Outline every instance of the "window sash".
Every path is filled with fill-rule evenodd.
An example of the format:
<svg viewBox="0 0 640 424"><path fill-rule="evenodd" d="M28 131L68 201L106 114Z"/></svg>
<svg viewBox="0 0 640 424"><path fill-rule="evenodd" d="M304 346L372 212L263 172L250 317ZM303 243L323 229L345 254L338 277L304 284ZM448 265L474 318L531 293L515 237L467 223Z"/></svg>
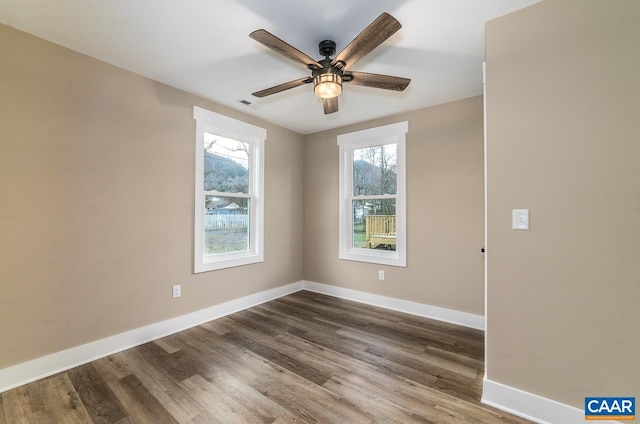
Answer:
<svg viewBox="0 0 640 424"><path fill-rule="evenodd" d="M244 142L249 145L248 158L248 168L249 178L248 193L236 192L238 193L225 192L214 190L202 190L203 198L207 196L213 196L229 198L244 198L249 199L249 208L247 212L249 223L249 244L248 249L221 253L215 253L207 254L204 244L202 249L203 262L210 263L251 255L255 255L257 248L256 244L258 236L252 223L257 212L256 207L256 187L258 183L254 177L256 173L256 160L255 162L256 149L253 140L248 140L244 137L239 137L227 134L221 134L225 131L212 131L210 128L206 133ZM203 224L202 229L203 237L205 237L205 229ZM245 140L237 140L242 138Z"/></svg>

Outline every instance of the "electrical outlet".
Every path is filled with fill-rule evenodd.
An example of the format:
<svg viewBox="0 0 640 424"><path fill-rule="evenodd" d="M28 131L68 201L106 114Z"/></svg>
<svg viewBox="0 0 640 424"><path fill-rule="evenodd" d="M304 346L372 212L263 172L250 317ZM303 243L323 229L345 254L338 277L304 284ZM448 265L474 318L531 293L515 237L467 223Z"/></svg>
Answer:
<svg viewBox="0 0 640 424"><path fill-rule="evenodd" d="M385 278L385 271L383 270L379 270L378 273L378 279L380 280L384 280Z"/></svg>
<svg viewBox="0 0 640 424"><path fill-rule="evenodd" d="M177 298L181 297L181 285L173 285L172 288L172 294L173 298Z"/></svg>

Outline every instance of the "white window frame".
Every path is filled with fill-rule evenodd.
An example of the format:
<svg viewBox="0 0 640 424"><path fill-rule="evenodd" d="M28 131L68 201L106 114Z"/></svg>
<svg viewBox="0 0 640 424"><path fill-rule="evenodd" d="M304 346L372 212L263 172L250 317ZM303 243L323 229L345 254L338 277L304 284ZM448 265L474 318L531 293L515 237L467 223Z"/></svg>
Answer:
<svg viewBox="0 0 640 424"><path fill-rule="evenodd" d="M264 220L264 149L267 130L199 107L193 106L193 116L196 121L195 187L194 266L194 273L199 273L255 263L264 262L264 242L263 238ZM206 255L205 248L204 214L205 206L204 173L204 137L205 133L213 134L247 143L249 147L249 188L247 196L250 200L249 213L249 249L245 251Z"/></svg>
<svg viewBox="0 0 640 424"><path fill-rule="evenodd" d="M338 135L337 139L340 160L339 171L339 258L342 259L402 267L406 267L406 143L406 134L408 130L408 120L397 123L345 134ZM396 198L396 250L392 251L358 248L353 247L353 216L352 211L353 189L353 158L354 150L367 147L377 146L386 144L397 144L397 193L393 195L372 196L376 198Z"/></svg>

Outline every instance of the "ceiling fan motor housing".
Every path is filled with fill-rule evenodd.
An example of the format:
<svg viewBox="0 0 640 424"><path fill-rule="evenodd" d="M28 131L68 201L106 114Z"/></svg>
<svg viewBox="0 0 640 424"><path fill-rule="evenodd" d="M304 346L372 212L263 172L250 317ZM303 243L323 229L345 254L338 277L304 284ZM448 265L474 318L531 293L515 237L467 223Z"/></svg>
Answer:
<svg viewBox="0 0 640 424"><path fill-rule="evenodd" d="M330 40L324 40L319 43L319 53L323 56L327 57L327 58L334 55L336 51L336 44L334 41Z"/></svg>

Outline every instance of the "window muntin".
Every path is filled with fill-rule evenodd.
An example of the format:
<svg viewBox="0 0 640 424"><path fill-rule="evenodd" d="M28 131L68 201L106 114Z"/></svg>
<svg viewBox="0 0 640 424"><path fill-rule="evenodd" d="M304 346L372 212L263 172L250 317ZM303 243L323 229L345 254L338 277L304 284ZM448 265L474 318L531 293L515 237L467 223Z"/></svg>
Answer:
<svg viewBox="0 0 640 424"><path fill-rule="evenodd" d="M194 107L194 117L197 123L196 158L195 243L194 272L201 272L259 262L263 260L263 215L264 141L267 133L264 129L196 107Z"/></svg>
<svg viewBox="0 0 640 424"><path fill-rule="evenodd" d="M344 259L400 266L406 266L406 249L405 172L405 137L408 127L407 121L399 123L338 136L341 160L340 173L340 229L339 258Z"/></svg>

